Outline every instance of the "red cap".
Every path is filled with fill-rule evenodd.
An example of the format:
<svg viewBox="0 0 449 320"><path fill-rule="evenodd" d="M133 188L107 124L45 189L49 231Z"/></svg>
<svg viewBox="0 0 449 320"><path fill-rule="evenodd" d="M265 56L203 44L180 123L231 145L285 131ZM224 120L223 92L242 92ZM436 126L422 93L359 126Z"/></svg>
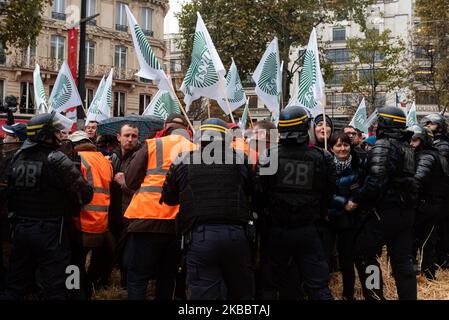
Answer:
<svg viewBox="0 0 449 320"><path fill-rule="evenodd" d="M240 128L237 124L233 123L228 123L227 126L228 129L231 129Z"/></svg>

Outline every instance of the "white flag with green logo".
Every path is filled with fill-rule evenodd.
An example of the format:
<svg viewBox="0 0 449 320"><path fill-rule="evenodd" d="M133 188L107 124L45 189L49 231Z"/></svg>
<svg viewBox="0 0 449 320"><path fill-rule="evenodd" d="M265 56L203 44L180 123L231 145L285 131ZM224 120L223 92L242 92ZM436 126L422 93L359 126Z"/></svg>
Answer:
<svg viewBox="0 0 449 320"><path fill-rule="evenodd" d="M182 83L181 90L184 94L184 101L186 105L187 112L192 102L198 98L203 97L220 100L223 95L220 91L219 81L225 81L224 78L226 71L222 63L200 14L197 11L197 21L192 53L192 58L191 63Z"/></svg>
<svg viewBox="0 0 449 320"><path fill-rule="evenodd" d="M249 98L247 98L243 114L242 115L241 121L240 121L239 126L241 129L243 134L246 128L247 121L249 109Z"/></svg>
<svg viewBox="0 0 449 320"><path fill-rule="evenodd" d="M34 90L35 104L37 110L38 110L39 114L48 112L47 111L47 101L44 86L41 77L40 72L40 68L39 64L36 63L35 69L33 73Z"/></svg>
<svg viewBox="0 0 449 320"><path fill-rule="evenodd" d="M157 116L165 121L170 113L180 113L180 108L177 100L173 98L170 92L162 90L159 90L156 95L151 101L147 108L143 111L142 115L150 115Z"/></svg>
<svg viewBox="0 0 449 320"><path fill-rule="evenodd" d="M99 86L94 98L89 108L86 120L86 124L91 121L96 121L98 122L107 119L111 117L112 99L112 90L113 72L112 68L107 79L102 81Z"/></svg>
<svg viewBox="0 0 449 320"><path fill-rule="evenodd" d="M324 82L321 71L318 50L316 33L316 29L314 27L311 33L307 49L305 53L303 67L300 75L300 79L298 91L296 95L296 99L295 103L300 106L307 108L313 117L323 113L322 99L324 94Z"/></svg>
<svg viewBox="0 0 449 320"><path fill-rule="evenodd" d="M155 81L159 89L166 90L171 90L167 77L162 67L152 49L146 37L141 28L138 24L134 16L126 5L125 7L128 24L130 28L135 50L140 68L139 72L136 75L143 78L153 80Z"/></svg>
<svg viewBox="0 0 449 320"><path fill-rule="evenodd" d="M97 113L97 111L102 95L105 85L105 77L103 76L100 82L93 98L89 107L87 111L87 115L86 122L87 123L92 120L95 121L95 117Z"/></svg>
<svg viewBox="0 0 449 320"><path fill-rule="evenodd" d="M246 95L243 89L236 65L232 57L232 63L228 72L226 76L226 86L227 96L231 110L232 111L236 110L236 109L244 104L246 100ZM225 114L229 114L229 109L226 104L224 99L217 99L218 105L224 110Z"/></svg>
<svg viewBox="0 0 449 320"><path fill-rule="evenodd" d="M82 105L82 101L79 94L71 73L66 61L62 65L58 75L49 99L49 111L54 110L58 112L63 112L70 108L77 106Z"/></svg>
<svg viewBox="0 0 449 320"><path fill-rule="evenodd" d="M280 96L282 89L282 85L280 65L278 42L276 36L268 46L257 67L252 76L253 79L256 85L255 90L256 94L273 114L275 118L279 113Z"/></svg>
<svg viewBox="0 0 449 320"><path fill-rule="evenodd" d="M417 115L415 102L414 101L410 109L407 114L407 124L406 122L407 127L409 127L415 125L419 125L417 118Z"/></svg>
<svg viewBox="0 0 449 320"><path fill-rule="evenodd" d="M368 128L365 124L367 120L367 115L365 102L365 98L363 98L358 107L349 125L367 134L368 134Z"/></svg>

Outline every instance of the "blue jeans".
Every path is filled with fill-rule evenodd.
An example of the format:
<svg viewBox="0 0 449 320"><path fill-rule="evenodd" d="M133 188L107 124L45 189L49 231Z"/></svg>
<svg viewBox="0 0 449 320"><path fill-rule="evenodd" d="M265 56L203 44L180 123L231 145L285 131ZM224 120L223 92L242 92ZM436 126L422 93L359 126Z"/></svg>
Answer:
<svg viewBox="0 0 449 320"><path fill-rule="evenodd" d="M211 224L212 225L199 225L192 230L191 244L188 245L186 258L187 270L188 298L192 300L211 299L209 300L226 299L253 299L255 293L254 272L251 260L250 246L243 226Z"/></svg>
<svg viewBox="0 0 449 320"><path fill-rule="evenodd" d="M146 295L148 281L152 279L156 279L156 294L155 299L160 300L168 300L173 299L177 270L181 252L175 235L158 233L137 232L135 233L130 233L127 242L127 257L128 261L127 280L128 300L144 300Z"/></svg>

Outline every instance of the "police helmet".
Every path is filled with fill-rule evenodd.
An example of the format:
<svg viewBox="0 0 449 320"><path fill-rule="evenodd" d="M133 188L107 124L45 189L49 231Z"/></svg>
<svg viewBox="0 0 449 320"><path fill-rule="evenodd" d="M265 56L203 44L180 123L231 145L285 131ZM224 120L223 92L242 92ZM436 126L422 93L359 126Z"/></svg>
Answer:
<svg viewBox="0 0 449 320"><path fill-rule="evenodd" d="M27 138L31 141L37 143L45 141L46 139L54 137L54 133L64 129L65 128L58 118L55 111L50 112L52 113L46 113L37 115L32 118L27 124Z"/></svg>
<svg viewBox="0 0 449 320"><path fill-rule="evenodd" d="M412 131L413 133L412 139L420 139L423 146L427 148L432 146L434 136L431 130L427 128L418 125L414 125L406 129L409 131Z"/></svg>
<svg viewBox="0 0 449 320"><path fill-rule="evenodd" d="M431 113L423 118L421 121L422 126L425 126L430 123L439 125L438 126L438 132L443 132L444 134L447 130L447 124L446 120L444 116L438 113Z"/></svg>
<svg viewBox="0 0 449 320"><path fill-rule="evenodd" d="M299 132L300 133L307 134L310 126L310 117L308 112L305 108L298 106L292 106L287 107L283 110L280 113L278 126L279 132L281 136L287 133Z"/></svg>
<svg viewBox="0 0 449 320"><path fill-rule="evenodd" d="M378 127L381 129L406 129L406 116L404 112L397 107L387 106L379 109L378 120Z"/></svg>
<svg viewBox="0 0 449 320"><path fill-rule="evenodd" d="M220 140L224 141L228 132L227 123L221 119L215 118L211 118L204 121L201 125L199 129L196 133L195 142L200 142L198 141L205 142L216 141Z"/></svg>

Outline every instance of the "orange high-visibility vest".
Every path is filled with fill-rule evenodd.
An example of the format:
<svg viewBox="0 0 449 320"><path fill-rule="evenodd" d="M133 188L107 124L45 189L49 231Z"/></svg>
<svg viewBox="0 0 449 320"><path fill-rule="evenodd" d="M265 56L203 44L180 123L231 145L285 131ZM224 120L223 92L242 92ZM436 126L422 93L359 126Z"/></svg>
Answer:
<svg viewBox="0 0 449 320"><path fill-rule="evenodd" d="M168 170L175 159L181 152L191 151L195 149L195 145L181 135L170 135L164 137L146 140L148 148L148 161L146 175L143 182L140 187L135 193L126 211L124 216L129 219L153 219L170 220L175 218L179 210L179 205L174 206L170 206L164 203L161 205L159 202L161 195L162 189Z"/></svg>
<svg viewBox="0 0 449 320"><path fill-rule="evenodd" d="M237 136L233 142L232 140L231 146L237 151L239 150L244 152L247 157L249 152L249 147L245 140L242 138L238 138Z"/></svg>
<svg viewBox="0 0 449 320"><path fill-rule="evenodd" d="M83 207L80 213L81 231L89 233L101 233L105 232L108 226L108 211L110 203L110 186L113 176L113 171L111 163L99 152L94 152L85 151L77 153L81 156L81 169L83 176L92 186L94 190L94 194L91 202Z"/></svg>

